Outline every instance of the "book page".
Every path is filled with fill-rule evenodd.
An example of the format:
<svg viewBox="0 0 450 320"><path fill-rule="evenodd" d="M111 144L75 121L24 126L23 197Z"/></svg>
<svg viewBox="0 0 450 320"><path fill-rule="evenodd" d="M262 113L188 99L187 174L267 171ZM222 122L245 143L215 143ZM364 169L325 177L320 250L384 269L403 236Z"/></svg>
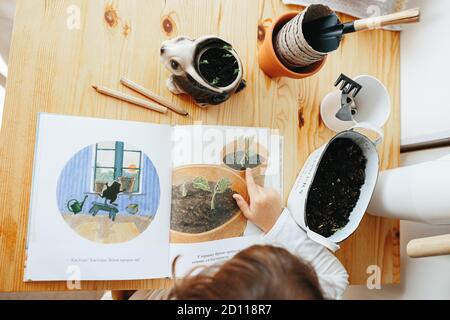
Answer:
<svg viewBox="0 0 450 320"><path fill-rule="evenodd" d="M31 199L25 281L65 280L123 280L169 277L169 234L172 164L171 159L171 127L144 123L41 114L39 119Z"/></svg>
<svg viewBox="0 0 450 320"><path fill-rule="evenodd" d="M195 125L193 126L179 126L174 128L172 158L174 163L172 184L171 237L171 261L178 256L176 271L177 275L182 275L198 265L210 265L230 258L239 251L259 242L262 236L262 231L243 217L232 195L238 193L248 200L248 196L244 170L250 167L257 183L262 186L274 188L281 192L281 140L279 136L272 135L270 129L254 128L222 127Z"/></svg>

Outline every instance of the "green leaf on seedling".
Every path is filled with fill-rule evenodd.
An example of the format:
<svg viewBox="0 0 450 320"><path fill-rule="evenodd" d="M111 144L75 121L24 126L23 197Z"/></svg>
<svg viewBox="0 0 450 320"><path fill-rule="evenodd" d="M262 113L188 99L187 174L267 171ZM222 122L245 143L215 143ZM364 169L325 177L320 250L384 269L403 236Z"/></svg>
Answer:
<svg viewBox="0 0 450 320"><path fill-rule="evenodd" d="M224 45L223 48L224 50L231 51L233 50L233 47L230 45Z"/></svg>
<svg viewBox="0 0 450 320"><path fill-rule="evenodd" d="M201 65L209 64L209 61L205 59L205 60L200 61L200 65Z"/></svg>
<svg viewBox="0 0 450 320"><path fill-rule="evenodd" d="M236 70L235 68L233 75L238 75L240 71L240 70L238 67Z"/></svg>
<svg viewBox="0 0 450 320"><path fill-rule="evenodd" d="M231 185L231 183L229 179L227 178L223 178L219 181L218 181L214 188L213 197L212 195L211 204L211 210L215 210L215 201L217 194L223 194Z"/></svg>
<svg viewBox="0 0 450 320"><path fill-rule="evenodd" d="M197 189L208 192L212 192L212 191L206 178L202 177L198 177L194 179L193 183L193 187L196 189Z"/></svg>
<svg viewBox="0 0 450 320"><path fill-rule="evenodd" d="M216 85L220 82L220 78L218 77L216 77L211 83L212 85Z"/></svg>
<svg viewBox="0 0 450 320"><path fill-rule="evenodd" d="M230 58L234 56L231 54L225 54L221 57L224 58Z"/></svg>
<svg viewBox="0 0 450 320"><path fill-rule="evenodd" d="M214 190L216 194L222 194L230 187L231 183L229 179L225 178L223 178L217 183Z"/></svg>

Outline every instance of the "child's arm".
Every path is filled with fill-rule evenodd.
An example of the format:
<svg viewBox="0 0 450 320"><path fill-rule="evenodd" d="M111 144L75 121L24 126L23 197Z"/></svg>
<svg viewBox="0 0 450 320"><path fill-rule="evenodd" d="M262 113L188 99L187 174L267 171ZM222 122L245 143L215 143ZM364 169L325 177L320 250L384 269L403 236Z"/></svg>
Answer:
<svg viewBox="0 0 450 320"><path fill-rule="evenodd" d="M263 230L266 234L263 241L267 244L282 246L292 253L307 262L315 269L326 298L333 299L337 299L341 297L348 285L348 274L337 258L323 246L309 239L306 234L296 223L287 209L282 210L282 202L281 197L278 192L260 187L255 184L250 170L247 170L247 181L250 200L250 204L246 203L244 199L239 195L235 195L234 197L245 216Z"/></svg>
<svg viewBox="0 0 450 320"><path fill-rule="evenodd" d="M310 264L315 270L318 276L321 287L326 298L331 299L340 299L348 286L348 274L337 258L323 246L309 239L306 234L296 223L292 217L288 209L285 209L273 227L264 238L265 244L277 245L281 246Z"/></svg>

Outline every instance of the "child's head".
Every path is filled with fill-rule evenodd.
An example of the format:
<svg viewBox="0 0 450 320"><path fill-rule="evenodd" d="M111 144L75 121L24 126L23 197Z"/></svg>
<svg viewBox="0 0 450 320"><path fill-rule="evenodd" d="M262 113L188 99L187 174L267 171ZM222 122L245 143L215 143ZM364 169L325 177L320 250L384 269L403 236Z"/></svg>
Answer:
<svg viewBox="0 0 450 320"><path fill-rule="evenodd" d="M275 299L302 300L323 299L317 276L314 270L307 264L284 249L271 246L254 246L239 253L233 258L219 267L206 269L197 275L191 275L178 282L169 295L169 299L186 300L236 300L240 299L261 300Z"/></svg>

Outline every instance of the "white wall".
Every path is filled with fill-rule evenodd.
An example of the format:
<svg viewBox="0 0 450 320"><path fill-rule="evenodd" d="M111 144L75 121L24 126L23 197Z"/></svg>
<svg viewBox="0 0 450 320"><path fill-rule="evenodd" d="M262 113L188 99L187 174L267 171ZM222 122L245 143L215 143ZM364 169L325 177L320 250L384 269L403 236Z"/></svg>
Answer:
<svg viewBox="0 0 450 320"><path fill-rule="evenodd" d="M7 71L7 64L9 53L10 45L10 41L13 25L13 18L15 10L15 0L0 0L0 128L3 112L5 91Z"/></svg>
<svg viewBox="0 0 450 320"><path fill-rule="evenodd" d="M402 145L430 140L434 138L450 138L450 104L449 85L450 63L450 0L410 0L407 7L420 7L422 12L421 22L417 24L405 25L401 37L401 105Z"/></svg>

